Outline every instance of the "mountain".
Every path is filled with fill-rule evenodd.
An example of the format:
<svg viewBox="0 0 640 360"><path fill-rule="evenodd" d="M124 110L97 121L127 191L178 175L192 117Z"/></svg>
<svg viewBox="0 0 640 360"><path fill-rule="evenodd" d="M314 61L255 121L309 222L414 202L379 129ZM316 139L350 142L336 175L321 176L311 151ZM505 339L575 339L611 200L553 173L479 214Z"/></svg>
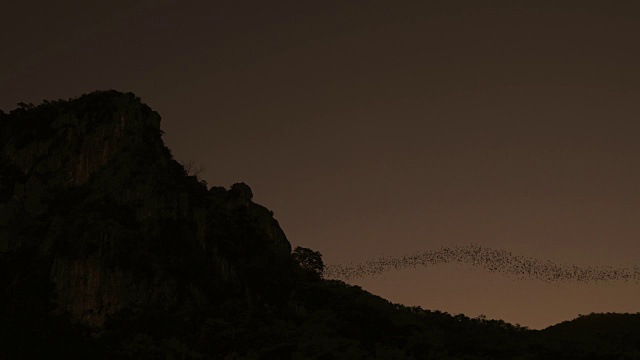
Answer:
<svg viewBox="0 0 640 360"><path fill-rule="evenodd" d="M640 359L639 314L597 314L536 332L498 320L466 317L394 304L341 281L323 279L322 255L309 249L293 249L270 210L252 201L252 189L242 182L228 188L207 185L174 160L170 150L163 143L159 115L133 94L100 90L71 100L47 101L37 106L22 103L8 114L0 111L0 339L7 358L158 359L370 359Z"/></svg>

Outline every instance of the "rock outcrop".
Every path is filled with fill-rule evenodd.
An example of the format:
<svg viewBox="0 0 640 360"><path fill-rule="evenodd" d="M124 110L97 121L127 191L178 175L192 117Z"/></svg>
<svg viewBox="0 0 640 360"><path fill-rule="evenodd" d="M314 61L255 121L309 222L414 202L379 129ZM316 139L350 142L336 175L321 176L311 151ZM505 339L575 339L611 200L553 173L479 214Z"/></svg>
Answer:
<svg viewBox="0 0 640 360"><path fill-rule="evenodd" d="M163 145L158 115L132 94L110 91L92 93L70 101L47 102L37 106L23 104L8 114L0 111L0 335L3 358L12 359L360 359L505 359L636 359L640 353L640 314L593 314L537 332L501 321L455 315L395 304L340 281L324 279L321 253L297 247L292 256L288 240L269 209L252 202L252 189L240 182L228 188L210 187L187 172Z"/></svg>
<svg viewBox="0 0 640 360"><path fill-rule="evenodd" d="M208 189L205 183L187 174L183 166L176 162L161 139L160 116L132 94L107 91L88 94L74 100L49 102L36 106L23 104L8 114L0 113L0 252L5 256L28 254L37 267L47 269L47 276L53 284L57 311L70 313L72 318L98 329L109 318L122 310L149 307L170 308L194 306L207 301L224 287L251 293L250 279L259 272L276 276L285 272L290 263L291 245L269 210L251 201L251 190L246 184L236 184L228 190L218 187ZM266 263L272 270L258 269Z"/></svg>

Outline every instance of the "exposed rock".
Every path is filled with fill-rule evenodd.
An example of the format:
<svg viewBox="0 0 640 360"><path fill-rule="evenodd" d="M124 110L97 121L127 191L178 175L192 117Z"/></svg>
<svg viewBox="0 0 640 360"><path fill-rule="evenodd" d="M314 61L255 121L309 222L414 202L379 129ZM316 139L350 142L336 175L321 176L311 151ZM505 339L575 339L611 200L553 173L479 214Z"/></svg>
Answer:
<svg viewBox="0 0 640 360"><path fill-rule="evenodd" d="M122 310L150 306L165 308L197 306L213 288L205 285L218 283L241 289L246 287L238 272L246 274L257 269L233 261L236 251L246 252L255 247L261 249L260 256L272 257L273 266L287 266L291 245L269 210L252 202L252 191L246 184L236 184L228 191L219 187L208 189L174 160L161 138L160 116L132 94L107 91L88 94L74 100L50 102L37 106L25 105L7 114L0 114L1 177L0 184L0 251L7 254L36 249L38 263L49 267L50 280L55 284L58 311L70 313L74 319L98 328L111 316Z"/></svg>

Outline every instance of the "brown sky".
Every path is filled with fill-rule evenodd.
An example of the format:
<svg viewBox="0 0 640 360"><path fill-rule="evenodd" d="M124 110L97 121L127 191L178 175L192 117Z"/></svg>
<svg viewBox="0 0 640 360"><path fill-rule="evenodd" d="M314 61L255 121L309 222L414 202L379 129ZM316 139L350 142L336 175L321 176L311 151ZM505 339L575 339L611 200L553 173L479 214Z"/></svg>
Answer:
<svg viewBox="0 0 640 360"><path fill-rule="evenodd" d="M224 1L26 1L0 5L0 108L8 112L20 101L38 103L45 99L69 98L98 89L132 91L163 116L164 139L178 160L194 160L208 169L203 176L211 186L244 181L252 187L256 201L272 209L292 244L321 250L327 263L357 262L382 255L396 255L472 243L508 250L516 254L587 266L624 266L638 264L640 224L640 47L640 5L605 2L590 7L583 2L542 2L452 1ZM396 271L351 282L392 301L471 316L486 315L537 329L590 312L640 312L640 284L633 282L547 284L536 280L519 280L459 263Z"/></svg>

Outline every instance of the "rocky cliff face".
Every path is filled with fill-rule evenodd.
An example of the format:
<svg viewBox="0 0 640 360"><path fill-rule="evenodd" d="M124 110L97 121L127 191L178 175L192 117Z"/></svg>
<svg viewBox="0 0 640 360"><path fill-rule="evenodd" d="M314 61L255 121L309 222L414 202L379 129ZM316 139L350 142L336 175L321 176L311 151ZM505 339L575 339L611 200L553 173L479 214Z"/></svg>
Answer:
<svg viewBox="0 0 640 360"><path fill-rule="evenodd" d="M0 251L3 256L26 256L40 268L46 269L47 276L54 285L57 311L70 313L74 319L98 328L110 317L122 310L153 306L163 308L195 306L208 300L223 288L212 283L250 292L252 279L258 276L283 277L291 263L291 245L269 210L251 201L251 188L238 183L229 190L219 187L207 188L206 184L187 174L182 166L174 160L161 139L160 116L132 94L108 91L88 94L74 100L50 102L37 106L24 105L8 114L0 113Z"/></svg>

